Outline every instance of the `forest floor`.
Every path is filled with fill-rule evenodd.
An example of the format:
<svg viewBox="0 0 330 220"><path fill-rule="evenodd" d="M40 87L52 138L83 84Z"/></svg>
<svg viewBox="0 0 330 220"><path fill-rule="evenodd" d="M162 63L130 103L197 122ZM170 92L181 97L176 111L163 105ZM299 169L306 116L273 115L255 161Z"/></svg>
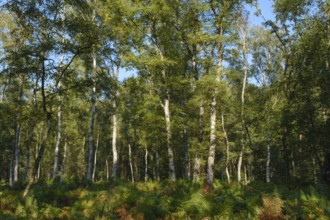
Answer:
<svg viewBox="0 0 330 220"><path fill-rule="evenodd" d="M280 184L253 182L246 186L242 186L236 183L228 184L218 181L214 182L214 187L211 191L207 191L202 183L193 183L181 180L176 182L167 181L140 183L132 183L125 181L113 181L105 183L78 183L70 181L64 183L50 182L40 182L32 186L28 195L24 198L22 197L23 185L18 185L14 187L0 186L0 219L80 219L121 219L125 220L138 219L205 219L316 219L330 219L330 187L325 185L316 185Z"/></svg>

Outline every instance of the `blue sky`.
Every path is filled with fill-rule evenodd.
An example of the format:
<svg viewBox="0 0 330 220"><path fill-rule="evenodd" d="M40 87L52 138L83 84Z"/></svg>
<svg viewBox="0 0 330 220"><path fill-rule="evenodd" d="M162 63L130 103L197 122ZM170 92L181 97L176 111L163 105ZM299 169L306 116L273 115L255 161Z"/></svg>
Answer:
<svg viewBox="0 0 330 220"><path fill-rule="evenodd" d="M259 6L262 12L262 14L265 18L267 20L274 20L275 18L273 12L273 1L271 0L258 0ZM256 12L255 8L248 7L249 13L250 11L249 17L249 21L250 25L261 25L263 21L264 22L262 17L260 16L258 17L253 14Z"/></svg>

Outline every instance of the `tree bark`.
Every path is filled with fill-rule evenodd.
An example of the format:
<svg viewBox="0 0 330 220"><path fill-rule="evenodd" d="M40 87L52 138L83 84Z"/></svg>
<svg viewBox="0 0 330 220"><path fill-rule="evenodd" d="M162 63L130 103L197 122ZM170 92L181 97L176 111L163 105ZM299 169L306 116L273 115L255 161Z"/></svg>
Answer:
<svg viewBox="0 0 330 220"><path fill-rule="evenodd" d="M148 150L146 147L145 152L145 163L144 178L145 182L149 181L148 180Z"/></svg>
<svg viewBox="0 0 330 220"><path fill-rule="evenodd" d="M46 121L46 123L43 136L42 143L38 152L38 155L36 159L33 167L33 171L31 177L27 186L24 191L23 196L24 197L26 196L31 186L34 181L37 174L39 173L40 169L40 163L45 150L49 132L51 128L50 117L49 120Z"/></svg>
<svg viewBox="0 0 330 220"><path fill-rule="evenodd" d="M132 161L132 155L131 146L132 145L128 144L129 156L129 162L131 175L131 179L132 183L136 182L134 180L134 173Z"/></svg>
<svg viewBox="0 0 330 220"><path fill-rule="evenodd" d="M112 172L111 177L114 178L118 177L117 176L118 160L118 155L116 143L117 137L117 120L116 105L116 101L114 97L113 104L114 113L112 117L113 117L113 126L112 143L112 151L113 155Z"/></svg>
<svg viewBox="0 0 330 220"><path fill-rule="evenodd" d="M61 97L59 93L58 96L58 124L57 137L55 149L54 167L53 170L53 179L55 179L57 175L57 170L59 158L59 150L61 141L62 129L62 110Z"/></svg>
<svg viewBox="0 0 330 220"><path fill-rule="evenodd" d="M245 101L245 89L247 80L248 70L247 52L246 39L246 25L244 20L243 23L240 27L241 35L241 41L243 48L242 48L244 64L244 73L242 89L241 96L241 114L242 134L242 145L241 150L239 156L237 168L238 169L237 173L238 177L238 182L241 182L241 168L243 159L243 155L245 150L245 138L246 134L245 117L244 113Z"/></svg>
<svg viewBox="0 0 330 220"><path fill-rule="evenodd" d="M214 162L215 158L216 138L216 99L215 95L212 99L211 105L210 124L210 146L208 155L207 174L207 182L210 188L212 186L214 177Z"/></svg>
<svg viewBox="0 0 330 220"><path fill-rule="evenodd" d="M229 144L227 133L225 127L225 122L224 115L222 112L221 116L222 128L224 134L226 147L226 162L225 169L228 183L230 183L231 182L229 170L228 166L229 166L230 153Z"/></svg>
<svg viewBox="0 0 330 220"><path fill-rule="evenodd" d="M20 133L21 127L20 122L17 122L16 128L15 131L15 137L14 154L14 168L13 181L14 183L18 182L19 168L19 147ZM20 115L20 114L19 113L18 120L20 120Z"/></svg>
<svg viewBox="0 0 330 220"><path fill-rule="evenodd" d="M214 162L215 158L216 140L216 119L217 111L216 107L217 105L217 101L216 99L218 95L218 89L217 86L214 90L211 101L210 106L210 146L208 155L207 172L207 183L210 189L213 185L214 173ZM221 79L223 63L223 44L222 40L223 34L223 30L222 23L220 22L218 30L219 39L218 42L218 51L217 67L216 82L220 83Z"/></svg>
<svg viewBox="0 0 330 220"><path fill-rule="evenodd" d="M194 182L195 182L199 181L200 177L201 164L201 160L199 156L196 155L195 157L194 166L193 181Z"/></svg>
<svg viewBox="0 0 330 220"><path fill-rule="evenodd" d="M67 151L67 141L65 140L64 148L63 157L61 171L61 175L60 182L62 183L64 178L65 170L66 157Z"/></svg>
<svg viewBox="0 0 330 220"><path fill-rule="evenodd" d="M95 179L96 168L97 160L97 152L99 144L99 133L97 136L96 146L95 147L94 160L93 169L92 180L94 183Z"/></svg>
<svg viewBox="0 0 330 220"><path fill-rule="evenodd" d="M88 161L87 178L88 180L92 180L93 163L94 159L94 145L93 140L94 128L94 124L96 112L96 66L97 68L96 59L96 53L94 52L92 53L93 67L92 75L93 80L93 84L91 102L92 100L91 112L91 116L89 132L89 154Z"/></svg>
<svg viewBox="0 0 330 220"><path fill-rule="evenodd" d="M174 155L172 145L171 123L170 116L169 100L168 95L167 95L164 100L164 103L163 107L165 115L166 126L167 140L167 145L169 161L169 171L170 179L174 181L176 180L175 166L174 163Z"/></svg>
<svg viewBox="0 0 330 220"><path fill-rule="evenodd" d="M269 183L270 181L270 158L271 154L270 147L270 132L268 128L267 141L267 153L266 168L266 182Z"/></svg>

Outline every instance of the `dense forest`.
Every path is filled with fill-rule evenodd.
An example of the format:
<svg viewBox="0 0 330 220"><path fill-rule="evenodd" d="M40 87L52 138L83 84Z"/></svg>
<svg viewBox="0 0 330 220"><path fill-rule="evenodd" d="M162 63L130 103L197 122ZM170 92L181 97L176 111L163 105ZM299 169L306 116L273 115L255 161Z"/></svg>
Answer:
<svg viewBox="0 0 330 220"><path fill-rule="evenodd" d="M284 219L284 215L299 219L325 219L330 216L329 201L321 196L330 196L330 2L326 0L273 0L274 20L267 20L256 0L11 0L0 2L0 179L1 183L0 202L0 216L11 219L12 213L24 219L34 219L32 207L53 207L53 217L45 215L42 219L54 219L62 211L61 219L110 219L114 218L127 219L199 219L208 216L248 219L258 215L262 219ZM86 202L85 207L92 207L84 195L109 188L114 191L100 198L100 212L65 216L58 204L73 205L78 198ZM308 206L304 212L291 207L301 207L303 202L285 205L292 208L283 211L283 202L293 189L312 186L307 191L314 195L314 209ZM225 204L226 195L231 198L231 215L224 208L217 212L209 203ZM251 8L263 21L262 25L250 25L249 20ZM244 203L240 200L235 201L236 196L249 197L254 201ZM107 206L108 198L126 201L120 205L114 202ZM251 204L265 208L264 212L253 209ZM273 206L280 208L267 214L266 209ZM147 212L151 210L159 210L155 215ZM236 209L248 210L241 215ZM38 195L38 190L46 193L42 196ZM312 217L307 210L314 210ZM276 189L280 185L288 188Z"/></svg>

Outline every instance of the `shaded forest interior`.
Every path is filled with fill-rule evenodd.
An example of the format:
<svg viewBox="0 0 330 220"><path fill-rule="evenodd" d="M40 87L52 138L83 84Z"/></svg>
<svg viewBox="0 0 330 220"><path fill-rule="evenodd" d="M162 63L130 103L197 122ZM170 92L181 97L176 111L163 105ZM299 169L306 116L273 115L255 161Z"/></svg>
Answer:
<svg viewBox="0 0 330 220"><path fill-rule="evenodd" d="M63 214L62 219L105 219L109 218L138 219L202 218L209 216L216 218L243 218L278 219L289 218L316 219L329 218L330 150L330 2L325 0L273 0L274 20L266 20L256 0L109 0L38 0L34 1L8 0L0 4L0 197L0 218L54 218ZM249 11L252 7L264 21L262 25L249 25ZM44 215L36 209L49 210L49 216ZM136 73L122 80L121 74ZM223 208L216 207L213 203L227 204ZM95 205L90 214L85 210Z"/></svg>

